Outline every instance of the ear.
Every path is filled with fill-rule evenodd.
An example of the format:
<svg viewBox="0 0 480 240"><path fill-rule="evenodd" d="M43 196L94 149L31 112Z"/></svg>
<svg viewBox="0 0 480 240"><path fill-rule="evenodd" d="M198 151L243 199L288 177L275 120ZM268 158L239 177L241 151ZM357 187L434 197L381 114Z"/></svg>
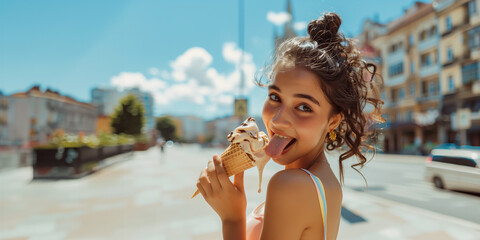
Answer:
<svg viewBox="0 0 480 240"><path fill-rule="evenodd" d="M343 119L343 113L338 113L333 115L332 115L329 120L329 122L327 126L327 132L331 132L330 131L337 128Z"/></svg>

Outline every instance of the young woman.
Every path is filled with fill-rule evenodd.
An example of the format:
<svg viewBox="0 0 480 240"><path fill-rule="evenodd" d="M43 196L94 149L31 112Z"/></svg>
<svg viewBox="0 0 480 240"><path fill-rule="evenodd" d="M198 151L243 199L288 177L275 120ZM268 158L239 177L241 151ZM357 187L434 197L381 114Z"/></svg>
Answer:
<svg viewBox="0 0 480 240"><path fill-rule="evenodd" d="M340 181L343 181L343 161L354 155L359 162L351 167L362 167L366 161L365 152L370 149L374 151L373 147L367 143L370 126L376 122L383 122L379 110L382 102L378 97L378 89L382 78L376 77L374 65L365 63L353 43L338 32L341 22L339 16L333 13L326 13L318 19L311 21L308 27L308 37L297 37L286 41L277 50L271 65L265 72L269 82L261 85L268 86L269 92L263 108L263 120L271 140L265 152L277 163L285 166L285 170L276 173L268 182L266 202L260 206L246 219L246 200L243 183L243 173L235 175L233 184L229 181L217 156L210 160L207 168L202 171L197 186L205 199L221 218L222 222L224 239L260 239L264 240L321 239L336 239L339 227L342 198L342 189L325 156L325 148L330 151L346 144L346 148L339 158ZM373 111L369 113L364 112L364 106L371 103Z"/></svg>

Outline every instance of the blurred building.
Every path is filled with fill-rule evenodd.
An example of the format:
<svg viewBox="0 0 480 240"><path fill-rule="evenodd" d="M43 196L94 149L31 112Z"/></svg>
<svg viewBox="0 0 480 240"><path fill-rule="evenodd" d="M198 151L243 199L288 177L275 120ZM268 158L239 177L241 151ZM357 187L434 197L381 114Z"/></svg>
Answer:
<svg viewBox="0 0 480 240"><path fill-rule="evenodd" d="M447 142L480 146L480 72L479 68L480 52L480 17L478 7L478 1L473 0L469 1L435 1L435 9L437 13L438 19L439 32L441 36L440 45L440 57L443 101L443 105L440 110L441 114L441 125Z"/></svg>
<svg viewBox="0 0 480 240"><path fill-rule="evenodd" d="M17 145L32 145L46 142L55 131L60 130L66 133L78 134L80 132L87 134L94 134L95 130L97 108L93 105L88 103L80 102L70 97L62 95L58 92L48 89L45 91L41 91L39 86L35 86L27 91L13 94L8 97L8 134L7 141L12 144Z"/></svg>
<svg viewBox="0 0 480 240"><path fill-rule="evenodd" d="M227 136L245 120L244 118L237 116L229 116L231 117L220 118L209 121L206 124L206 130L207 138L213 139L212 142L213 145L222 146L227 146L231 143L227 140ZM253 116L260 131L264 131L266 134L266 128L261 117Z"/></svg>
<svg viewBox="0 0 480 240"><path fill-rule="evenodd" d="M274 42L275 50L286 40L297 36L297 35L294 30L293 25L293 17L290 0L287 0L287 12L290 16L290 20L285 23L282 35L278 35L276 29L274 29Z"/></svg>
<svg viewBox="0 0 480 240"><path fill-rule="evenodd" d="M0 146L3 145L7 145L7 136L8 110L8 98L0 90Z"/></svg>
<svg viewBox="0 0 480 240"><path fill-rule="evenodd" d="M478 64L480 57L480 50L476 54L475 50L480 49L480 16L478 18L477 0L438 0L430 3L417 2L411 7L405 11L403 16L386 24L386 32L373 38L371 45L380 52L381 59L379 63L384 83L382 98L385 102L383 112L387 122L383 130L384 142L384 150L388 152L415 153L426 153L433 147L441 143L450 143L480 145L480 76ZM366 39L370 39L368 33Z"/></svg>
<svg viewBox="0 0 480 240"><path fill-rule="evenodd" d="M97 113L98 117L97 128L96 126L97 132L111 132L110 121L110 117L120 102L122 98L129 94L135 95L142 103L144 105L146 121L144 127L144 131L149 132L155 128L155 123L153 115L153 98L151 94L144 92L140 91L138 88L134 88L123 91L119 91L113 88L95 88L91 90L91 95L92 103L98 107L98 111Z"/></svg>
<svg viewBox="0 0 480 240"><path fill-rule="evenodd" d="M206 139L206 128L205 121L199 117L191 116L182 116L178 117L170 117L173 121L175 125L176 129L175 135L180 138L184 141L192 143L203 143Z"/></svg>

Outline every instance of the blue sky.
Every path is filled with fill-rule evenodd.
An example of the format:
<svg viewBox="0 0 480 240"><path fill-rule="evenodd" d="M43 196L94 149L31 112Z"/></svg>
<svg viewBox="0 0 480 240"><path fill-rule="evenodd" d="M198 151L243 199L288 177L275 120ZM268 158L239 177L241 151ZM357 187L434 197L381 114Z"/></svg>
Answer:
<svg viewBox="0 0 480 240"><path fill-rule="evenodd" d="M44 91L47 87L86 102L90 102L90 90L94 87L116 87L120 89L135 86L152 93L156 99L155 114L194 115L209 119L233 114L233 98L238 94L238 64L241 51L238 46L238 1L234 0L180 0L176 1L156 0L120 0L102 1L92 0L72 1L50 0L41 1L31 0L0 0L0 91L9 94L25 90L38 83ZM250 83L255 72L266 64L272 52L274 31L281 33L282 12L286 11L286 0L267 0L263 1L245 0L245 71L248 82L246 95L249 99L250 115L260 115L266 91ZM343 20L341 30L349 36L356 36L360 31L363 20L376 17L383 23L401 16L404 9L412 5L414 1L365 0L361 1L331 0L292 0L293 22L297 23L299 36L306 34L302 26L326 11L333 11L339 14Z"/></svg>

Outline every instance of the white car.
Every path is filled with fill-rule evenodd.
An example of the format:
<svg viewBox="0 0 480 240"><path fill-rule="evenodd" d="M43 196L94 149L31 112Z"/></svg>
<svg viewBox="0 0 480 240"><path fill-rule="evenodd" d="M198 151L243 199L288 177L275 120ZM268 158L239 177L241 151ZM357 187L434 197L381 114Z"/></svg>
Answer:
<svg viewBox="0 0 480 240"><path fill-rule="evenodd" d="M427 158L426 164L425 179L430 182L432 182L438 188L474 192L480 192L480 151L476 150L458 149L433 149L431 153Z"/></svg>

